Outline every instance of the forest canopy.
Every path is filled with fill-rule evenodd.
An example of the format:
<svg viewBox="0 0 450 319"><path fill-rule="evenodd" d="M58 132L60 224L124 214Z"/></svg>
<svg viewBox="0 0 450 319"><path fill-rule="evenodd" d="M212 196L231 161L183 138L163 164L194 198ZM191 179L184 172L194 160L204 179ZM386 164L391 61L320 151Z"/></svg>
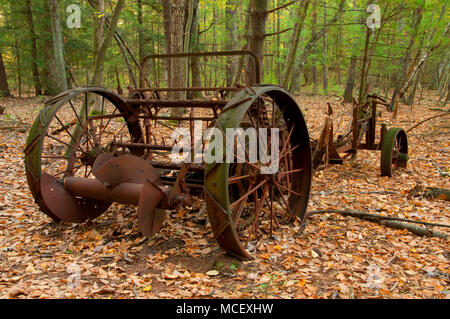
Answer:
<svg viewBox="0 0 450 319"><path fill-rule="evenodd" d="M95 84L111 88L147 86L228 86L245 81L245 73L252 71L249 61L224 57L207 57L190 61L187 73L187 62L172 62L173 75L168 75L168 64L160 59L153 61L146 70L145 80L139 75L139 66L146 55L163 53L217 51L249 49L262 59L262 83L278 84L294 92L344 95L349 103L353 95L358 95L358 87L393 100L400 94L403 102L411 104L418 88L438 90L443 101L449 84L448 9L446 1L439 0L391 1L376 1L378 12L370 9L373 1L345 0L245 0L198 0L166 1L152 0L122 1L89 0L83 1L67 0L5 1L0 3L0 72L3 96L10 90L18 95L29 94L54 95L67 88L92 84L96 74ZM116 11L117 27L102 59L96 63L97 54L107 35ZM378 26L376 15L380 13Z"/></svg>

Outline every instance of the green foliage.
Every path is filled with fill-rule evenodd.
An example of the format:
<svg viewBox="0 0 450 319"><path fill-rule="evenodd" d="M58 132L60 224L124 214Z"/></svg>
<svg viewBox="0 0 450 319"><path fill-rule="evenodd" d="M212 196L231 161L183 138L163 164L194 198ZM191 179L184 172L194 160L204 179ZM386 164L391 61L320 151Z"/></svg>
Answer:
<svg viewBox="0 0 450 319"><path fill-rule="evenodd" d="M418 30L418 36L412 49L411 60L438 41L442 35L448 22L448 8L444 14L444 18L439 20L439 15L446 0L379 0L379 4L383 18L382 28L371 35L370 53L371 63L369 72L371 82L377 83L377 77L391 81L402 68L402 62L413 31L415 14L418 8L423 8L423 17ZM33 92L32 62L36 63L42 78L45 64L44 49L51 35L48 31L48 14L44 8L44 0L32 0L32 10L37 38L38 60L33 62L30 54L32 45L24 12L24 1L14 1L0 0L0 49L3 55L10 88L17 89L20 74L25 91ZM307 92L311 85L308 70L314 65L318 70L320 84L323 65L327 65L330 85L328 93L342 94L351 56L361 57L365 38L367 13L365 0L348 0L342 17L327 33L327 49L321 40L316 42L314 53L308 56L303 83ZM229 38L225 22L228 18L235 24L237 37L234 49L241 49L246 42L246 19L249 0L200 0L198 9L199 51L220 51L225 49L225 40ZM65 58L79 86L85 85L93 70L94 56L94 10L87 1L80 1L81 13L81 29L69 29L66 24L68 14L65 9L73 0L60 0L60 6ZM137 1L128 2L117 28L138 60L138 34L142 31L144 39L143 55L166 52L161 0L143 0L143 26L138 23ZM281 81L277 69L283 73L293 30L276 33L294 27L296 20L296 7L302 5L300 1L292 5L269 14L266 26L266 34L275 34L265 38L265 56L263 64L263 83L277 83ZM131 85L126 65L118 45L114 41L107 53L104 72L104 86L112 88L118 86L113 68L117 65L122 88ZM227 75L227 58L205 58L200 61L202 85L225 86ZM317 0L317 32L323 27L325 10L329 22L335 13L340 0ZM153 85L166 85L165 62L157 60L149 64L147 72L149 82ZM448 63L449 37L446 37L439 48L431 56L426 66L427 70L435 70L443 63ZM312 4L309 9L297 53L299 58L312 33ZM269 9L286 4L289 0L269 0ZM425 72L425 83L433 82L437 72ZM106 16L111 18L112 12L109 2L105 0ZM128 56L134 72L138 78L138 68ZM232 10L233 14L227 17L226 9ZM336 84L338 72L342 83ZM112 1L113 7L117 1Z"/></svg>

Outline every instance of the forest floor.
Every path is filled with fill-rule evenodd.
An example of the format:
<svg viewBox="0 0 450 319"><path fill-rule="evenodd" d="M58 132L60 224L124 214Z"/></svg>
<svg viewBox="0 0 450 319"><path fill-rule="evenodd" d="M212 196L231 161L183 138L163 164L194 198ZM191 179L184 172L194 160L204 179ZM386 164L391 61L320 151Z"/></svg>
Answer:
<svg viewBox="0 0 450 319"><path fill-rule="evenodd" d="M35 106L42 105L42 99L32 98L14 99L0 99L0 105L7 107L0 120L0 298L445 298L450 299L450 251L448 239L416 236L406 230L397 230L359 219L332 214L310 216L303 234L299 232L299 224L277 230L273 238L263 237L250 250L254 260L242 262L225 254L216 244L206 216L199 216L200 201L189 211L185 209L172 213L158 235L150 241L141 236L138 229L135 208L114 204L108 212L92 222L79 225L54 223L38 209L28 189L23 164L23 153L28 128L18 121L16 115L25 123L32 123L37 113ZM450 225L450 203L442 200L430 200L420 196L408 198L408 193L418 185L449 189L450 155L450 125L448 117L427 122L409 133L410 161L407 168L396 171L392 178L380 177L380 152L360 151L356 158L346 160L343 165L323 167L314 174L309 210L332 209L348 209ZM317 138L320 133L327 101L335 108L335 127L340 121L340 114L350 114L351 106L340 106L334 97L311 97L302 95L297 98L304 111L312 136ZM384 110L381 121L408 129L420 121L440 112L429 110L436 107L431 99L412 109L402 105L397 121L392 120L392 115ZM351 122L345 117L339 129L345 132ZM434 230L450 233L447 227Z"/></svg>

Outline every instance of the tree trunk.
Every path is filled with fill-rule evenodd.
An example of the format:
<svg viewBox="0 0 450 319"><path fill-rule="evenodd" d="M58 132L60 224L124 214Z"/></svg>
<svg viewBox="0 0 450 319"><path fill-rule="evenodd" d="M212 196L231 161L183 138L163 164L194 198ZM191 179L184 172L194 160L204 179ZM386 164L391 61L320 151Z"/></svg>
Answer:
<svg viewBox="0 0 450 319"><path fill-rule="evenodd" d="M266 22L268 14L267 10L268 8L268 0L250 0L251 2L250 20L248 34L248 46L249 50L255 54L259 59L262 66L263 64L264 50L265 30ZM249 83L254 83L255 69L253 63L250 63L246 68L244 73L246 82ZM262 73L258 75L262 77Z"/></svg>
<svg viewBox="0 0 450 319"><path fill-rule="evenodd" d="M121 13L124 7L125 0L118 0L110 23L108 31L97 51L95 59L95 64L93 73L90 82L90 86L97 86L101 85L102 81L103 69L107 50L111 43L114 36Z"/></svg>
<svg viewBox="0 0 450 319"><path fill-rule="evenodd" d="M353 94L355 79L356 74L357 58L355 55L352 55L349 67L348 72L347 80L344 95L344 102L348 103L352 103L353 101Z"/></svg>
<svg viewBox="0 0 450 319"><path fill-rule="evenodd" d="M197 17L197 11L199 3L199 0L188 0L186 9L187 13L184 35L184 44L183 53L189 53L191 48L193 33L197 32L195 29ZM190 59L184 59L183 61L185 64L185 69L184 84L183 86L187 87L190 85L189 76L190 74L189 69L189 65Z"/></svg>
<svg viewBox="0 0 450 319"><path fill-rule="evenodd" d="M18 45L17 34L16 30L14 30L14 45L15 53L17 64L17 78L18 90L18 94L19 98L22 97L22 75L21 56L21 50L20 50Z"/></svg>
<svg viewBox="0 0 450 319"><path fill-rule="evenodd" d="M201 73L199 61L199 57L195 57L190 59L191 63L190 66L192 74L192 87L202 87L200 72ZM192 51L197 52L199 51L199 41L200 33L197 13L193 22L191 34L191 47ZM198 98L202 96L202 92L192 92L191 98Z"/></svg>
<svg viewBox="0 0 450 319"><path fill-rule="evenodd" d="M97 63L97 59L100 48L103 42L103 38L105 21L105 5L104 0L95 0L95 4L96 6L94 16L94 26L95 24L94 33L94 65L100 64L97 70L99 73L98 77L99 79L95 85L102 86L103 82L104 67L103 63Z"/></svg>
<svg viewBox="0 0 450 319"><path fill-rule="evenodd" d="M366 30L365 47L364 47L362 64L361 65L361 72L360 85L358 99L358 105L361 105L365 103L365 101L367 93L367 88L368 72L369 68L368 61L368 56L370 37L371 33L371 29L367 27Z"/></svg>
<svg viewBox="0 0 450 319"><path fill-rule="evenodd" d="M137 8L138 18L137 16L138 22L138 49L139 63L142 63L144 56L144 39L143 18L143 9L142 0L138 0L137 3ZM139 76L139 87L142 88L144 87L143 78Z"/></svg>
<svg viewBox="0 0 450 319"><path fill-rule="evenodd" d="M313 52L313 56L311 60L312 62L311 70L313 86L313 94L318 94L318 85L316 59L317 50L317 46L315 45L314 44ZM313 39L316 35L317 25L317 0L313 0L312 24L311 28L312 30L312 35Z"/></svg>
<svg viewBox="0 0 450 319"><path fill-rule="evenodd" d="M230 51L234 50L236 46L237 40L237 31L236 24L235 13L237 9L236 0L227 0L226 11L226 18L225 23L226 31L225 46L225 50ZM235 74L236 70L237 61L237 57L227 57L226 78L226 86L231 87L233 84L233 75Z"/></svg>
<svg viewBox="0 0 450 319"><path fill-rule="evenodd" d="M0 53L0 97L7 97L11 96L8 84L7 77L6 73L3 58L1 50Z"/></svg>
<svg viewBox="0 0 450 319"><path fill-rule="evenodd" d="M414 31L413 32L410 39L409 44L404 54L403 59L401 63L401 71L397 74L395 84L394 93L393 93L391 105L396 104L395 100L398 100L398 96L403 85L403 81L407 74L410 67L414 62L411 63L412 50L414 46L418 34L419 28L422 18L422 8L418 8L415 13L413 19L413 23L412 27Z"/></svg>
<svg viewBox="0 0 450 319"><path fill-rule="evenodd" d="M42 91L37 63L38 59L37 54L37 41L34 26L32 12L31 0L26 0L25 5L25 10L28 26L29 35L31 43L31 54L32 60L31 62L33 78L35 88L35 92L36 96L41 95Z"/></svg>
<svg viewBox="0 0 450 319"><path fill-rule="evenodd" d="M184 37L187 14L187 0L162 0L166 42L166 53L180 53L184 52ZM180 58L175 58L168 61L168 81L170 87L182 87L185 83L185 69L186 65L184 59ZM169 96L173 99L181 99L185 98L185 92L169 92ZM182 116L185 111L181 108L175 108L171 110L171 116Z"/></svg>
<svg viewBox="0 0 450 319"><path fill-rule="evenodd" d="M315 37L311 37L311 38L306 45L299 60L298 66L293 74L290 89L292 92L300 88L300 81L306 61L312 50L315 43L323 37L327 33L330 26L337 22L340 17L344 11L346 0L341 0L335 16L330 20L328 24L323 27L320 32L316 33Z"/></svg>
<svg viewBox="0 0 450 319"><path fill-rule="evenodd" d="M405 84L403 86L400 90L396 98L393 102L394 114L394 118L396 118L398 110L398 103L400 98L402 98L412 83L412 81L421 69L423 65L427 60L431 54L434 50L438 49L442 42L447 36L450 30L450 23L448 23L445 31L443 35L439 39L437 43L426 51L426 53L421 57L416 66L410 69L405 80Z"/></svg>
<svg viewBox="0 0 450 319"><path fill-rule="evenodd" d="M301 5L298 10L298 19L294 27L294 31L291 38L288 56L286 62L284 79L281 85L286 88L291 78L293 68L295 61L297 51L299 44L300 36L302 32L304 25L305 20L310 2L310 0L305 0Z"/></svg>
<svg viewBox="0 0 450 319"><path fill-rule="evenodd" d="M323 84L324 94L327 95L328 93L328 69L327 60L328 40L328 32L325 32L323 39L323 65L322 69L323 75ZM324 12L323 10L324 15L323 19L324 23L324 25L327 25L327 9L325 5L324 7ZM338 18L341 19L341 17Z"/></svg>
<svg viewBox="0 0 450 319"><path fill-rule="evenodd" d="M125 0L118 0L115 8L113 14L112 18L109 24L109 28L106 35L97 51L93 73L89 83L90 86L98 86L102 79L101 77L105 58L107 50L109 47L115 34L121 13L124 7ZM86 123L83 123L87 117L86 115L90 113L91 106L94 102L92 96L88 95L87 100L87 104L84 102L79 114L78 118L81 119L81 123L78 121L72 135L75 139L72 139L70 144L73 144L76 139L80 136L82 127ZM72 151L70 147L66 150L66 155L70 155Z"/></svg>
<svg viewBox="0 0 450 319"><path fill-rule="evenodd" d="M53 59L47 61L50 66L51 86L50 91L54 94L58 94L68 89L67 82L66 73L64 61L63 50L63 46L62 31L60 22L59 9L59 4L58 0L46 0L47 5L50 13L50 18L52 34L53 52Z"/></svg>

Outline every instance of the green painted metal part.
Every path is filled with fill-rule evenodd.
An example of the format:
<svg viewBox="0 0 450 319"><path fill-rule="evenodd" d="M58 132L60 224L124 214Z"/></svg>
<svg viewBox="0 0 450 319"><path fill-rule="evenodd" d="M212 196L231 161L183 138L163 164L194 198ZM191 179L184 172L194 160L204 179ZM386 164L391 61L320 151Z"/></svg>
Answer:
<svg viewBox="0 0 450 319"><path fill-rule="evenodd" d="M27 179L31 192L36 202L42 211L55 221L60 219L53 214L44 202L40 189L41 172L41 157L43 143L47 133L48 128L55 115L62 106L70 100L81 94L88 93L93 93L102 96L113 104L121 113L125 113L129 111L128 107L123 99L112 91L99 87L88 87L84 88L78 88L66 91L46 102L44 107L39 113L29 132L25 150L25 167ZM134 141L139 141L142 137L142 132L137 119L131 120L131 112L130 117L125 119L128 125L128 129Z"/></svg>
<svg viewBox="0 0 450 319"><path fill-rule="evenodd" d="M291 138L295 143L302 145L295 151L302 154L298 163L293 164L304 169L301 180L294 181L299 185L302 196L293 211L300 219L304 218L309 198L312 174L311 146L307 126L299 106L291 95L281 88L276 86L258 86L244 89L231 99L219 117L217 122L222 130L239 127L247 111L258 98L264 95L271 97L280 108L284 107L283 113L285 120L296 124ZM215 237L222 248L231 254L241 259L252 259L249 254L242 245L233 226L230 206L229 187L228 183L230 163L213 163L206 166L204 182L204 188L206 195L205 201L208 215Z"/></svg>
<svg viewBox="0 0 450 319"><path fill-rule="evenodd" d="M382 146L381 155L381 161L380 165L381 171L381 175L384 176L392 177L393 171L393 163L400 167L406 167L408 159L408 141L406 132L401 128L390 128L386 133L384 137ZM399 153L395 162L393 162L394 145L397 141L399 149Z"/></svg>

